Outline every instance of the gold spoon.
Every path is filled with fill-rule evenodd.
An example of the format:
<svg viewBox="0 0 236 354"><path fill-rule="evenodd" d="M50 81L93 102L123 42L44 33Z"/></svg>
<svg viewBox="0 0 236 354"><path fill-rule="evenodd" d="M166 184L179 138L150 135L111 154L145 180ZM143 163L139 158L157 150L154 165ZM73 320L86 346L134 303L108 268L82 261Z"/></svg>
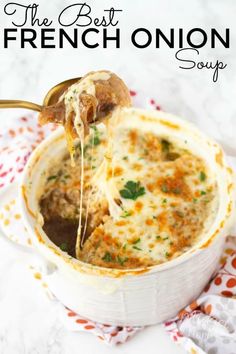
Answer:
<svg viewBox="0 0 236 354"><path fill-rule="evenodd" d="M80 78L75 78L64 81L51 88L46 95L43 101L43 104L41 105L36 104L31 102L19 100L0 100L0 109L3 108L23 108L31 110L41 112L45 106L46 107L53 105L57 103L60 96L65 92L67 88L80 80L82 78L78 77Z"/></svg>

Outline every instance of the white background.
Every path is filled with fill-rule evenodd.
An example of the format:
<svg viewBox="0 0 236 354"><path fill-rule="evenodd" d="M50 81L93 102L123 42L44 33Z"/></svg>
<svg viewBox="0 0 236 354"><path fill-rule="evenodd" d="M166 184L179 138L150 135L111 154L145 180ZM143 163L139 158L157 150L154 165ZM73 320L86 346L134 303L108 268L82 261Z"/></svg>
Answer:
<svg viewBox="0 0 236 354"><path fill-rule="evenodd" d="M124 10L119 16L121 33L121 49L114 49L112 44L108 49L85 49L82 45L77 49L51 49L43 50L30 48L23 50L19 48L19 42L10 44L10 48L5 51L0 43L0 98L21 99L41 103L50 87L63 80L73 77L81 76L90 70L109 69L120 75L131 89L141 91L148 97L156 99L163 109L179 115L196 123L200 128L223 144L228 154L232 155L236 153L235 129L236 125L236 107L235 103L236 85L236 63L235 56L236 27L235 22L236 4L235 0L148 0L115 0L87 1L92 7L94 17L103 15L103 10L112 6ZM160 326L151 327L138 334L126 344L116 348L109 348L88 333L72 333L65 331L57 316L57 305L49 301L38 288L27 268L27 254L22 250L17 249L10 243L0 238L0 272L1 276L0 289L0 353L14 354L75 353L144 353L184 353L184 351L171 342ZM219 45L213 51L208 44L200 50L199 61L211 61L215 63L217 59L227 64L226 69L220 71L218 81L212 82L213 70L183 70L178 68L179 64L175 58L175 53L178 49L178 41L175 49L169 49L163 44L160 49L155 49L155 40L147 49L137 49L131 44L130 37L133 30L139 27L146 27L151 31L154 38L155 27L167 32L171 27L184 29L184 33L195 27L203 28L209 33L209 28L216 28L223 36L225 27L230 28L231 42L229 50ZM53 1L37 0L40 5L39 14L56 20L57 16L64 7L76 2L61 0ZM11 26L12 19L3 14L3 6L7 1L0 1L0 28ZM21 111L5 110L0 112L0 130L6 120L18 115ZM23 4L30 4L26 1L18 1ZM192 59L198 59L193 54ZM3 37L1 32L0 41Z"/></svg>

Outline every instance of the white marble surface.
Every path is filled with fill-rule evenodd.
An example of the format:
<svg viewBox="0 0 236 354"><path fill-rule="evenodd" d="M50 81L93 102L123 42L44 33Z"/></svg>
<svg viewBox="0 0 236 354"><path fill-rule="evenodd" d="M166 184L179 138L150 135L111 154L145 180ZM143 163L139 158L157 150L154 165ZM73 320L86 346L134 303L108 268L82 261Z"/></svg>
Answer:
<svg viewBox="0 0 236 354"><path fill-rule="evenodd" d="M16 44L7 50L0 50L0 98L31 100L40 103L48 89L56 83L68 78L82 75L88 71L104 68L113 70L122 76L131 89L140 90L157 100L165 110L178 114L194 122L206 132L222 143L230 155L236 154L235 130L236 126L236 106L235 102L236 84L236 49L234 45L236 38L236 24L235 20L236 4L234 0L223 1L219 0L178 0L124 1L97 0L88 2L98 14L104 8L115 6L123 9L120 24L122 34L121 49L53 49L42 50L38 49L18 49ZM48 300L38 288L27 268L28 253L24 250L17 248L3 238L0 238L0 315L0 353L8 354L85 353L140 353L145 351L149 353L183 353L184 351L171 342L160 326L148 328L124 345L111 349L87 333L70 333L64 329L57 316L57 305ZM152 30L157 27L164 29L182 27L186 30L195 27L207 29L214 27L221 31L228 27L231 31L231 49L226 49L219 46L213 50L207 46L201 49L199 57L204 61L218 59L227 63L227 69L220 71L218 82L212 83L212 70L180 70L174 55L177 49L155 49L153 45L146 49L136 49L130 45L129 37L132 30L138 27L145 27ZM40 13L52 17L67 5L74 1L62 0L53 1L40 0ZM5 121L17 115L21 111L0 111L0 130ZM10 22L3 14L1 8L1 18L0 27L9 26ZM1 7L8 1L1 1ZM23 4L27 1L18 1Z"/></svg>

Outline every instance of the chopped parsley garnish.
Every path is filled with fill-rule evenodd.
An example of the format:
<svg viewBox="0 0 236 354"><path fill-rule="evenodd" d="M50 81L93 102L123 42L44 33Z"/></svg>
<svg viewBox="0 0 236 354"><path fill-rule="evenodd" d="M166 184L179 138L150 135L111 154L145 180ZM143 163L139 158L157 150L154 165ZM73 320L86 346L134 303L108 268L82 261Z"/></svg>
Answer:
<svg viewBox="0 0 236 354"><path fill-rule="evenodd" d="M133 248L137 250L142 251L142 249L136 246L133 246Z"/></svg>
<svg viewBox="0 0 236 354"><path fill-rule="evenodd" d="M199 177L200 181L204 182L205 181L207 176L206 175L202 170L199 175Z"/></svg>
<svg viewBox="0 0 236 354"><path fill-rule="evenodd" d="M96 126L91 126L91 130L92 128L94 132L93 135L90 140L90 144L93 146L95 146L99 145L101 141L100 138L100 134Z"/></svg>
<svg viewBox="0 0 236 354"><path fill-rule="evenodd" d="M167 236L162 239L165 240L166 240L170 237Z"/></svg>
<svg viewBox="0 0 236 354"><path fill-rule="evenodd" d="M167 193L169 192L169 189L166 183L163 183L161 186L161 188L162 192Z"/></svg>
<svg viewBox="0 0 236 354"><path fill-rule="evenodd" d="M98 136L94 136L92 141L92 145L94 145L95 146L100 144L100 140Z"/></svg>
<svg viewBox="0 0 236 354"><path fill-rule="evenodd" d="M106 262L111 262L112 261L112 257L110 253L108 252L106 252L102 259L103 260Z"/></svg>
<svg viewBox="0 0 236 354"><path fill-rule="evenodd" d="M67 243L63 243L60 245L60 249L65 252L66 251L68 250L68 246Z"/></svg>
<svg viewBox="0 0 236 354"><path fill-rule="evenodd" d="M169 186L166 182L163 182L161 185L161 191L164 193L173 193L177 195L181 194L182 191L180 187L174 187L174 188Z"/></svg>
<svg viewBox="0 0 236 354"><path fill-rule="evenodd" d="M58 177L58 175L51 175L53 176L49 176L47 180L47 181L51 181L57 179Z"/></svg>
<svg viewBox="0 0 236 354"><path fill-rule="evenodd" d="M157 235L159 236L156 236L156 238L157 240L162 238L160 237L162 236Z"/></svg>
<svg viewBox="0 0 236 354"><path fill-rule="evenodd" d="M167 203L167 199L165 197L162 201L163 204L166 204Z"/></svg>
<svg viewBox="0 0 236 354"><path fill-rule="evenodd" d="M97 128L96 125L90 125L90 128L96 132L97 131L99 130Z"/></svg>
<svg viewBox="0 0 236 354"><path fill-rule="evenodd" d="M168 257L171 255L167 252L165 252L165 257L169 258Z"/></svg>
<svg viewBox="0 0 236 354"><path fill-rule="evenodd" d="M124 264L128 259L129 258L125 257L123 258L118 255L117 257L117 261L122 267Z"/></svg>
<svg viewBox="0 0 236 354"><path fill-rule="evenodd" d="M123 214L121 216L122 218L126 218L130 216L131 216L131 212L124 210Z"/></svg>
<svg viewBox="0 0 236 354"><path fill-rule="evenodd" d="M122 198L135 200L139 197L144 195L145 193L145 188L142 186L141 186L140 182L129 181L125 184L124 189L120 190L120 194Z"/></svg>
<svg viewBox="0 0 236 354"><path fill-rule="evenodd" d="M206 192L205 191L201 191L200 194L202 195L206 195Z"/></svg>
<svg viewBox="0 0 236 354"><path fill-rule="evenodd" d="M124 160L128 160L128 156L124 156L123 159Z"/></svg>
<svg viewBox="0 0 236 354"><path fill-rule="evenodd" d="M136 244L140 242L141 241L139 237L138 239L137 239L132 243L135 244Z"/></svg>
<svg viewBox="0 0 236 354"><path fill-rule="evenodd" d="M193 202L195 203L199 200L197 198L193 198Z"/></svg>

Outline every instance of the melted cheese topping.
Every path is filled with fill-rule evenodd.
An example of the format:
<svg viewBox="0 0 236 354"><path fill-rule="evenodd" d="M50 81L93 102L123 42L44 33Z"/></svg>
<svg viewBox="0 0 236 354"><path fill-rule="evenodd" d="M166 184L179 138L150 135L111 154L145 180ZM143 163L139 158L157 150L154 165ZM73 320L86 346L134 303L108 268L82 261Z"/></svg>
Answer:
<svg viewBox="0 0 236 354"><path fill-rule="evenodd" d="M121 126L116 128L113 138L113 157L106 171L106 182L103 176L103 191L107 194L109 189L110 198L115 197L117 206L114 219L110 208L111 216L95 230L88 240L80 256L85 261L103 266L114 267L132 267L162 263L185 252L197 242L204 231L208 230L214 219L218 206L215 179L201 158L193 155L190 151L166 138L156 136L151 131L145 134L137 129L125 129ZM112 181L112 190L108 187Z"/></svg>
<svg viewBox="0 0 236 354"><path fill-rule="evenodd" d="M96 98L96 91L95 87L94 82L100 80L107 80L110 78L110 74L106 72L96 72L90 74L77 83L69 87L69 88L61 98L60 100L64 100L65 104L65 115L66 119L70 118L72 113L74 115L74 119L73 124L77 134L80 142L81 152L81 164L80 187L81 191L80 196L80 204L79 208L80 212L79 217L79 222L77 236L77 241L76 248L78 253L81 245L83 242L84 234L82 234L82 216L83 202L84 180L84 146L85 130L84 124L81 118L80 111L80 95L84 93L88 94ZM72 166L75 166L74 155L74 146L70 136L67 131L66 137L67 136L69 151L70 151L71 159ZM87 214L85 219L87 225ZM65 126L66 128L67 124L66 122ZM95 121L95 115L94 118ZM86 224L85 227L86 230Z"/></svg>
<svg viewBox="0 0 236 354"><path fill-rule="evenodd" d="M89 219L88 225L90 230L82 250L77 249L77 257L85 262L104 267L123 268L135 268L163 263L180 255L195 245L214 220L218 207L218 194L214 175L202 158L192 153L184 142L167 136L160 136L150 130L145 132L140 128L125 125L114 117L110 121L107 127L100 125L95 127L97 140L95 145L91 140L94 135L94 127L85 142L84 151L85 184L83 204L82 209L85 217ZM70 181L57 185L59 189L78 183L78 176L81 172L81 162L83 155L78 151L76 162ZM48 195L55 185L47 190ZM73 215L77 218L78 214Z"/></svg>
<svg viewBox="0 0 236 354"><path fill-rule="evenodd" d="M74 124L75 128L79 138L84 138L84 125L81 119L80 114L80 96L82 93L86 93L96 97L96 92L94 82L100 80L105 81L110 79L110 74L106 72L96 72L90 74L77 83L71 85L64 95L59 100L64 100L66 108L66 117L69 117L71 113L75 113Z"/></svg>

